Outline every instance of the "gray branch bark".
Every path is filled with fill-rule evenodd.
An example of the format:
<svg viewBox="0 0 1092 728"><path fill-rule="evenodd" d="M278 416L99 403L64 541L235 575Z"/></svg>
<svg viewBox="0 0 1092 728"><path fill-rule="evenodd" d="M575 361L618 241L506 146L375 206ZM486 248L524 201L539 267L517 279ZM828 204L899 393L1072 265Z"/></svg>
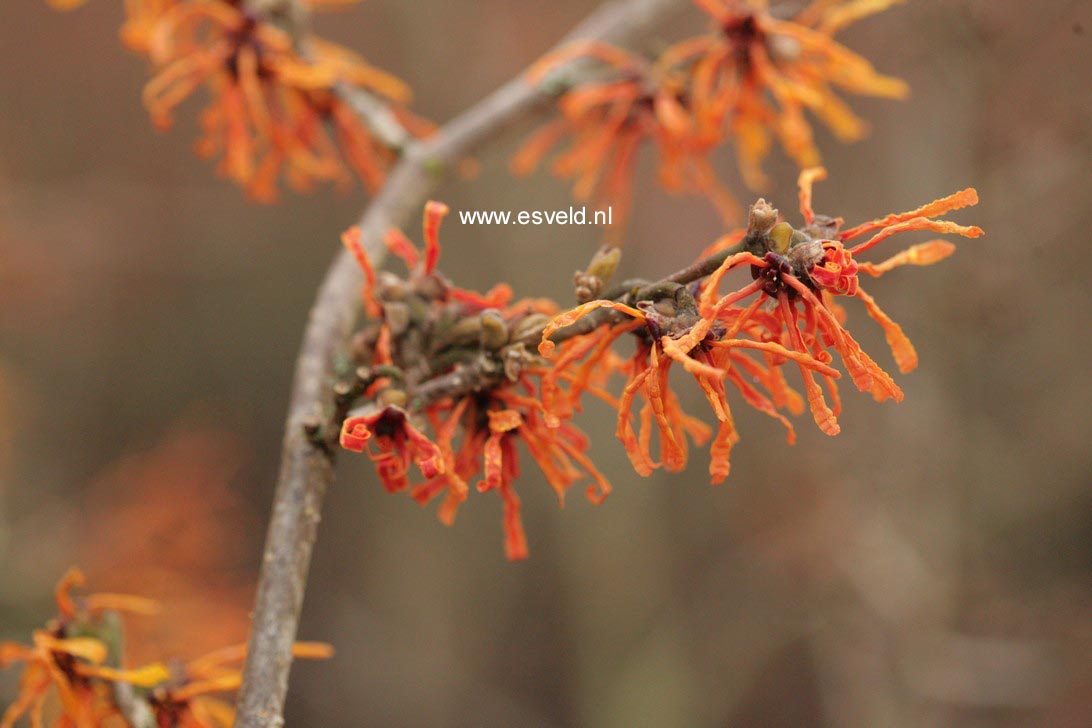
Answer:
<svg viewBox="0 0 1092 728"><path fill-rule="evenodd" d="M305 424L332 408L335 359L345 348L358 314L361 275L353 258L343 251L334 261L320 287L304 334L291 393L282 452L282 462L266 541L235 724L236 728L279 728L284 725L283 712L292 657L290 648L295 640L325 491L333 478L333 454L315 446L305 432ZM382 235L389 227L401 227L421 207L451 165L495 137L499 131L545 105L549 96L517 77L454 119L427 140L409 142L386 183L365 211L361 223L365 248L377 264L385 256ZM611 0L600 7L561 42L590 37L622 45L654 27L682 3L678 0Z"/></svg>

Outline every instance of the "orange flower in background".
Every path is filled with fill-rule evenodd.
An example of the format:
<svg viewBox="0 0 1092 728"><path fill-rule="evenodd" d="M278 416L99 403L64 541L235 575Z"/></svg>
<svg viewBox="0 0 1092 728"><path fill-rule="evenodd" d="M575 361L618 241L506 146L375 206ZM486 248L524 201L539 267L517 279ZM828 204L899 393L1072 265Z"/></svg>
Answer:
<svg viewBox="0 0 1092 728"><path fill-rule="evenodd" d="M144 55L148 54L152 45L154 35L159 24L169 12L186 0L124 0L125 19L120 30L119 35L123 45L131 51Z"/></svg>
<svg viewBox="0 0 1092 728"><path fill-rule="evenodd" d="M95 478L84 492L69 558L78 558L92 582L113 591L144 593L166 605L162 618L142 620L127 626L128 641L125 658L135 663L192 655L245 638L255 583L246 548L247 536L257 536L255 516L236 490L245 467L247 444L225 428L205 426L199 416L172 425L151 447L126 455Z"/></svg>
<svg viewBox="0 0 1092 728"><path fill-rule="evenodd" d="M126 636L123 623L117 618L118 613L146 616L159 612L158 603L136 596L105 593L76 596L72 590L84 584L83 572L71 568L60 580L54 592L58 614L45 628L34 632L31 646L10 642L0 643L0 670L18 663L24 665L17 697L0 718L0 728L11 728L22 718L27 717L31 726L110 728L129 724L115 688L124 684L129 692L128 703L140 702L156 725L195 728L230 728L235 715L231 704L212 695L236 691L241 683L240 665L245 657L245 644L224 648L183 664L155 662L127 669L119 649ZM324 643L298 643L293 646L294 657L324 659L332 656L332 648Z"/></svg>
<svg viewBox="0 0 1092 728"><path fill-rule="evenodd" d="M11 642L0 643L0 670L20 662L24 666L17 697L0 718L0 728L11 728L21 717L28 716L32 726L43 725L47 709L59 711L60 715L51 725L98 726L111 712L108 691L90 679L92 673L117 654L111 654L112 646L119 643L118 624L109 624L102 630L88 629L88 625L97 623L106 612L126 612L145 615L154 614L158 608L154 602L138 597L114 594L93 594L80 598L72 596L71 589L83 585L84 577L80 570L70 569L59 581L55 591L58 616L43 629L35 631L30 647Z"/></svg>
<svg viewBox="0 0 1092 728"><path fill-rule="evenodd" d="M567 489L583 478L591 478L586 496L599 503L611 486L586 456L587 437L572 425L549 426L542 393L555 381L555 375L530 348L557 307L552 302L536 299L512 300L511 288L502 284L483 294L453 286L438 272L440 223L449 208L431 201L424 211L425 248L420 252L400 231L390 230L384 242L407 265L406 277L373 270L357 230L348 232L343 240L365 270L364 303L371 320L359 336L356 354L360 369L346 399L364 402L340 423L339 442L344 449L369 453L388 492L406 490L422 505L444 494L439 519L449 526L471 490L469 484L479 473L478 492L496 491L502 500L506 556L513 560L526 558L528 551L514 481L520 471L518 445L521 441L562 503ZM604 374L582 373L587 390L614 401L598 388ZM410 487L410 467L415 465L424 480Z"/></svg>
<svg viewBox="0 0 1092 728"><path fill-rule="evenodd" d="M672 68L686 68L689 72L693 114L704 135L717 140L726 132L734 139L743 180L753 189L765 188L767 180L759 165L770 150L772 135L800 167L812 167L821 161L805 111L815 114L841 141L856 141L866 134L867 127L834 92L835 87L854 94L900 99L908 95L908 87L900 80L878 74L867 60L832 39L834 34L850 24L892 6L902 0L815 0L790 20L779 20L769 10L767 0L694 0L696 4L713 18L717 32L680 42L664 53L660 63Z"/></svg>
<svg viewBox="0 0 1092 728"><path fill-rule="evenodd" d="M346 185L350 168L373 191L382 181L394 153L383 146L336 92L338 85L367 90L398 110L411 94L401 81L372 66L347 49L311 37L306 43L308 58L299 55L289 35L247 11L242 5L224 0L202 2L179 2L166 9L156 5L147 22L127 26L126 42L147 54L159 72L145 87L144 102L158 127L170 126L175 109L201 86L207 89L212 100L201 114L202 136L196 148L201 157L220 158L219 171L262 201L274 201L282 176L294 189L305 191L321 180ZM403 113L407 123L423 132L425 127Z"/></svg>
<svg viewBox="0 0 1092 728"><path fill-rule="evenodd" d="M321 181L347 186L355 174L370 191L379 187L397 151L387 147L339 94L344 89L366 92L380 101L410 134L427 135L433 127L404 109L412 93L402 81L374 67L352 51L314 37L295 39L240 0L125 0L125 20L119 34L125 46L149 59L156 74L144 88L143 100L157 127L168 128L179 105L203 87L211 99L200 115L202 134L195 148L202 158L219 159L218 170L261 202L275 201L281 179L297 191L308 191ZM357 0L312 0L304 5L321 9L343 7ZM67 8L81 4L67 0L51 0L56 7Z"/></svg>
<svg viewBox="0 0 1092 728"><path fill-rule="evenodd" d="M538 84L548 79L552 72L575 58L595 59L606 66L607 78L581 83L562 94L557 102L561 117L545 125L528 139L512 159L511 168L517 175L531 174L545 156L565 138L571 140L567 150L554 159L551 170L560 178L574 180L573 196L580 201L591 200L614 209L619 221L625 221L630 207L633 170L637 152L644 143L652 143L659 152L659 182L668 191L705 194L727 221L738 217L739 206L718 181L707 156L712 145L697 140L695 123L684 103L685 80L681 75L664 73L641 58L603 43L577 42L542 58L527 75L528 82Z"/></svg>
<svg viewBox="0 0 1092 728"><path fill-rule="evenodd" d="M558 117L531 136L512 159L512 170L521 176L534 170L546 154L565 139L571 139L568 149L555 158L551 169L558 177L574 180L573 197L615 206L622 221L628 212L635 156L641 145L650 141L659 152L659 182L668 191L699 193L710 198L726 222L738 219L739 205L719 183L708 155L729 138L735 142L742 178L751 189L768 186L760 165L775 138L800 167L817 165L821 159L805 112L813 113L843 142L860 139L868 128L835 93L834 88L857 94L903 99L908 91L903 81L878 74L867 60L834 41L833 34L855 21L881 11L898 1L816 0L789 21L773 17L764 0L694 0L715 22L715 31L673 44L652 61L603 43L579 41L541 59L526 78L550 91L552 85L572 83L557 96ZM579 58L593 59L606 67L572 80L559 75L564 65Z"/></svg>
<svg viewBox="0 0 1092 728"><path fill-rule="evenodd" d="M687 460L686 436L701 444L710 437L707 428L683 414L667 380L671 363L677 363L698 382L718 419L718 430L712 442L710 472L715 483L728 475L731 448L738 439L724 384L730 381L748 404L780 420L786 426L790 443L795 439L792 427L780 410L800 413L803 401L786 383L780 368L790 363L800 369L808 402L817 425L828 435L838 434L838 371L831 367L832 349L840 356L858 389L871 393L877 401L902 399L902 392L887 373L863 350L844 327L845 313L834 300L835 295L861 298L869 315L881 325L901 373L916 367L917 355L904 333L859 285L860 271L876 276L905 264L927 265L947 257L955 247L944 241L923 242L879 264L857 262L856 257L896 233L918 229L977 238L983 230L933 218L977 203L977 194L971 188L905 213L892 215L842 231L842 219L814 214L811 204L813 182L826 176L824 170L815 167L800 174L800 197L804 226L798 229L778 220L778 212L761 200L752 207L748 230L730 234L709 249L720 252L720 266L688 284L659 284L627 301L593 300L555 317L544 329L539 350L547 358L556 354L552 336L589 316L604 317L590 332L566 338L555 361L568 367L566 352L610 345L624 333L636 334L636 350L626 370L627 381L619 401L618 435L637 473L647 475L656 467L679 471ZM717 292L724 275L745 265L750 267L752 282L724 296ZM636 431L631 424L631 407L638 394L645 400ZM557 394L544 400L547 411L572 411L571 401L556 408ZM636 319L631 323L613 326L604 309ZM649 449L653 426L660 440L660 459L654 460ZM816 377L822 378L835 405L829 406ZM847 242L872 232L873 236L847 249ZM561 400L580 397L580 389L573 386Z"/></svg>

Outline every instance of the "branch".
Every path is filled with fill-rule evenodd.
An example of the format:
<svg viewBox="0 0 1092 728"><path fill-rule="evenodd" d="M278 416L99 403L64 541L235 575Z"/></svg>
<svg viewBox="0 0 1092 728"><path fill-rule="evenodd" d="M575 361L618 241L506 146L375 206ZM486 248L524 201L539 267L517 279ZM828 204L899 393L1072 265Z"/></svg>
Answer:
<svg viewBox="0 0 1092 728"><path fill-rule="evenodd" d="M455 398L487 389L506 377L502 365L492 359L481 357L476 360L459 366L447 373L431 378L412 389L408 409L415 412L425 409L429 404L448 397ZM728 256L747 250L747 242L741 242L704 259L657 282L635 280L622 283L605 293L602 298L634 305L641 301L656 300L674 288L699 280L713 273ZM604 307L584 317L572 324L556 331L549 337L555 344L589 333L601 327L614 324L625 319L625 315ZM536 332L530 332L522 339L531 348L535 348L541 337L541 328ZM348 416L364 414L366 407L348 412Z"/></svg>
<svg viewBox="0 0 1092 728"><path fill-rule="evenodd" d="M239 728L278 728L285 723L282 716L291 662L291 646L296 637L311 555L326 487L333 479L333 454L314 445L304 426L334 408L335 361L351 335L358 312L361 275L353 258L343 250L333 263L321 285L305 331L291 393L282 452L282 462L265 547L235 725ZM427 140L407 142L402 158L363 215L361 226L365 248L377 264L385 256L382 235L389 227L400 226L419 209L452 163L477 149L504 128L530 114L550 100L548 94L517 77L457 117ZM611 0L599 8L564 39L593 38L620 44L651 29L681 2L677 0Z"/></svg>

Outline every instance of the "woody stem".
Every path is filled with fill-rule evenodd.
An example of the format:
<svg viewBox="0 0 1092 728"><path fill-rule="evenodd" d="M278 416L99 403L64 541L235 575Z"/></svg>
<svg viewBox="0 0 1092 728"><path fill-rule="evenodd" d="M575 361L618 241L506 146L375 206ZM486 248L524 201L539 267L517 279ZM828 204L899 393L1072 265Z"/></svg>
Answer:
<svg viewBox="0 0 1092 728"><path fill-rule="evenodd" d="M656 282L633 285L627 282L606 292L603 297L632 304L638 301L650 299L656 291L671 283L685 285L711 275L729 256L747 250L747 241L742 241L731 247L702 259ZM625 317L612 309L601 309L554 333L550 338L556 343L591 332L604 325L615 323Z"/></svg>
<svg viewBox="0 0 1092 728"><path fill-rule="evenodd" d="M420 411L433 402L448 397L456 397L488 388L490 384L505 376L502 368L481 358L476 362L459 367L452 371L427 380L413 390L409 407L410 411ZM628 281L607 291L602 297L632 305L643 300L651 300L659 290L670 284L687 284L701 279L713 273L729 256L746 250L746 243L742 242L729 248L707 257L654 283ZM610 309L604 308L585 316L576 322L553 333L550 338L556 344L578 336L588 334L601 327L611 325L625 319L625 315Z"/></svg>
<svg viewBox="0 0 1092 728"><path fill-rule="evenodd" d="M282 450L282 462L266 539L235 726L239 728L281 728L291 662L291 647L296 637L311 557L326 488L334 476L333 453L318 446L305 430L305 423L334 410L335 363L346 348L358 313L361 275L353 257L343 250L335 259L320 286L304 334L291 392ZM406 142L401 159L365 212L360 223L365 250L377 264L384 257L383 234L388 228L401 226L422 205L451 164L483 146L506 127L545 106L551 95L519 78L514 79L449 122L426 140ZM656 27L681 0L611 0L600 7L561 42L590 38L621 44Z"/></svg>

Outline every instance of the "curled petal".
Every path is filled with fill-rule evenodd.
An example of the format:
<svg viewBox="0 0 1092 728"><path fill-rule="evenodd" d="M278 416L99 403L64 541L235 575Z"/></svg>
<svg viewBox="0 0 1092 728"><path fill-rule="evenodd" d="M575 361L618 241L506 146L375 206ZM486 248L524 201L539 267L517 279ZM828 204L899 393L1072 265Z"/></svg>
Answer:
<svg viewBox="0 0 1092 728"><path fill-rule="evenodd" d="M630 306L610 300L595 300L583 304L554 317L545 327L538 348L540 355L550 358L556 346L549 338L556 331L572 324L600 308L610 308L642 320L646 318L645 314L639 310Z"/></svg>
<svg viewBox="0 0 1092 728"><path fill-rule="evenodd" d="M368 442L372 437L371 426L374 422L374 417L365 416L349 417L343 422L340 437L340 446L354 452L363 452Z"/></svg>
<svg viewBox="0 0 1092 728"><path fill-rule="evenodd" d="M738 436L730 419L720 422L717 433L710 447L710 466L709 470L713 484L719 484L730 474L730 458L732 447Z"/></svg>
<svg viewBox="0 0 1092 728"><path fill-rule="evenodd" d="M499 488L503 481L503 451L501 445L504 431L495 431L489 437L482 448L483 458L484 477L478 484L477 489L481 492Z"/></svg>
<svg viewBox="0 0 1092 728"><path fill-rule="evenodd" d="M651 474L656 465L651 460L647 441L641 442L634 432L630 421L632 402L636 394L643 386L649 374L649 369L644 369L633 376L624 389L619 402L616 436L621 441L634 469L638 474L646 477ZM648 428L641 428L644 433Z"/></svg>
<svg viewBox="0 0 1092 728"><path fill-rule="evenodd" d="M445 467L443 455L439 447L423 434L406 421L403 426L403 430L416 449L414 459L425 478L431 478L444 473Z"/></svg>
<svg viewBox="0 0 1092 728"><path fill-rule="evenodd" d="M854 295L858 287L858 276L859 266L851 253L844 248L841 242L835 241L823 241L822 246L823 253L821 258L808 272L809 278L824 290L837 295Z"/></svg>

